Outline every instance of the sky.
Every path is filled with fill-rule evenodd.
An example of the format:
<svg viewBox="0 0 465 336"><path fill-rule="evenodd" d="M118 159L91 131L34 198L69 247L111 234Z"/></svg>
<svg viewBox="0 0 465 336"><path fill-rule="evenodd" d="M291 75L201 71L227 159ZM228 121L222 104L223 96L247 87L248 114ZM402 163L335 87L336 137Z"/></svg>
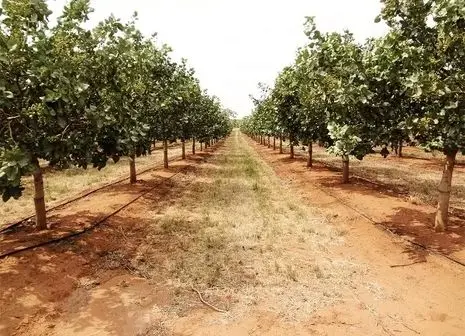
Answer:
<svg viewBox="0 0 465 336"><path fill-rule="evenodd" d="M90 20L95 24L112 14L126 21L137 11L139 18L138 27L145 34L157 33L160 43L166 43L173 48L172 56L176 61L186 57L189 65L195 69L202 87L220 98L224 107L234 110L239 117L249 114L253 107L249 95L258 95L257 83L262 82L271 85L281 69L293 62L297 49L305 44L306 37L303 33L303 24L306 16L314 16L319 30L341 32L345 29L349 29L358 41L362 41L368 37L381 35L387 30L382 23L376 24L374 19L381 9L380 0L129 0L90 0L94 11ZM49 6L55 12L59 12L67 0L49 0Z"/></svg>

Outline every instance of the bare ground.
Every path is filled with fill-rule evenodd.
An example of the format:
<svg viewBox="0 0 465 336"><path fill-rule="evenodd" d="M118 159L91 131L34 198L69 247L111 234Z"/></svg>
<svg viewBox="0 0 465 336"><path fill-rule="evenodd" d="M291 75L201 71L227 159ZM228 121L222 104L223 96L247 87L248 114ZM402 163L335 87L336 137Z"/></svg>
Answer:
<svg viewBox="0 0 465 336"><path fill-rule="evenodd" d="M71 199L88 190L97 188L115 180L118 180L129 176L129 163L128 158L123 157L116 165L110 160L105 168L101 170L94 168L89 168L85 170L81 168L73 167L66 169L58 169L44 166L44 188L46 205L49 208L61 203L67 199ZM34 189L32 176L24 178L23 184L25 188L23 192L23 196L17 200L12 199L5 203L0 201L0 228L5 225L16 220L32 215L34 212L34 204L33 199ZM163 160L163 151L160 145L154 147L151 155L143 156L136 158L136 168L139 172L157 164L162 164ZM179 144L174 143L170 145L168 153L170 159L181 156L181 149ZM191 144L186 142L186 149L191 150Z"/></svg>
<svg viewBox="0 0 465 336"><path fill-rule="evenodd" d="M367 155L363 160L351 159L350 164L351 173L356 176L362 177L385 185L394 187L396 191L407 196L411 202L432 205L436 204L438 197L438 187L442 174L444 162L444 156L440 153L426 153L418 147L405 147L403 151L403 157L398 157L394 155L390 155L385 159L378 153ZM465 216L465 159L461 154L457 154L457 162L454 171L451 202L451 206L460 212ZM314 146L314 159L320 162L338 169L342 169L342 163L340 158L330 154L322 147ZM302 155L308 155L301 151Z"/></svg>
<svg viewBox="0 0 465 336"><path fill-rule="evenodd" d="M461 335L465 327L465 269L440 257L427 254L380 230L357 212L308 182L310 172L301 169L301 161L286 162L285 158L250 142L236 132L214 153L205 153L177 163L170 171L152 171L143 180L157 187L92 231L77 238L18 254L0 261L0 334L9 335L369 335ZM106 212L137 193L133 188L120 188L86 201L86 214L67 207L66 213L56 213L58 228L61 216L74 216L78 220ZM199 290L207 302L228 312L218 313L202 303L193 288Z"/></svg>

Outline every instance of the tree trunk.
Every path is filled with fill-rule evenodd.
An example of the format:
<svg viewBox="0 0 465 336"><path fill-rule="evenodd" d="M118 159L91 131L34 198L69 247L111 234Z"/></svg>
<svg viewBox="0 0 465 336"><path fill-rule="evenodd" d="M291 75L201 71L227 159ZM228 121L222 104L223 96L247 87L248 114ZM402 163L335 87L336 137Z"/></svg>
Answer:
<svg viewBox="0 0 465 336"><path fill-rule="evenodd" d="M273 150L276 150L276 138L277 137L273 136Z"/></svg>
<svg viewBox="0 0 465 336"><path fill-rule="evenodd" d="M185 139L183 139L181 140L182 144L182 159L185 160L186 158L186 152L185 143Z"/></svg>
<svg viewBox="0 0 465 336"><path fill-rule="evenodd" d="M447 155L443 170L442 178L438 188L439 192L439 196L437 210L436 214L434 227L436 231L443 231L446 229L448 222L448 214L450 198L451 191L453 170L455 165L455 162L457 151L456 151Z"/></svg>
<svg viewBox="0 0 465 336"><path fill-rule="evenodd" d="M292 141L290 141L290 158L293 159L294 159L294 146Z"/></svg>
<svg viewBox="0 0 465 336"><path fill-rule="evenodd" d="M280 136L279 139L279 153L282 154L283 154L283 145L282 136Z"/></svg>
<svg viewBox="0 0 465 336"><path fill-rule="evenodd" d="M401 140L399 141L398 150L398 157L402 157L403 141Z"/></svg>
<svg viewBox="0 0 465 336"><path fill-rule="evenodd" d="M165 138L163 141L164 160L164 167L165 169L168 168L168 142Z"/></svg>
<svg viewBox="0 0 465 336"><path fill-rule="evenodd" d="M203 149L203 144L204 143L200 142L200 151L204 150Z"/></svg>
<svg viewBox="0 0 465 336"><path fill-rule="evenodd" d="M349 157L348 155L344 155L343 157L342 155L343 171L343 183L349 183Z"/></svg>
<svg viewBox="0 0 465 336"><path fill-rule="evenodd" d="M313 146L312 141L309 141L308 146L308 153L307 168L311 168L312 166L312 158Z"/></svg>
<svg viewBox="0 0 465 336"><path fill-rule="evenodd" d="M135 156L134 154L133 154L129 156L129 160L130 176L130 183L132 184L136 183L137 179L136 173Z"/></svg>
<svg viewBox="0 0 465 336"><path fill-rule="evenodd" d="M268 148L271 148L271 143L270 136L268 136Z"/></svg>
<svg viewBox="0 0 465 336"><path fill-rule="evenodd" d="M196 153L196 143L195 136L192 141L193 141L192 146L192 154L195 155Z"/></svg>
<svg viewBox="0 0 465 336"><path fill-rule="evenodd" d="M34 198L35 211L36 219L36 226L38 230L44 230L47 228L46 223L46 210L45 205L44 190L43 177L42 170L37 160L35 160L36 169L33 173L34 187L35 191Z"/></svg>

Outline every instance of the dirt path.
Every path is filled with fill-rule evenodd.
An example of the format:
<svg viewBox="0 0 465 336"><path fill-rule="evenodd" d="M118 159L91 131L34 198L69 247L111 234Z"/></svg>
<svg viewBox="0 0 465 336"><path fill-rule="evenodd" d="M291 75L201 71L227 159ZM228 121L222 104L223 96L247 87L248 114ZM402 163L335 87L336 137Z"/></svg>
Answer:
<svg viewBox="0 0 465 336"><path fill-rule="evenodd" d="M307 187L301 182L309 176L300 173L294 164L285 164L264 148L249 143L236 131L217 152L182 163L186 169L121 212L96 230L77 239L22 254L0 261L0 335L13 335L419 335L462 335L465 327L465 270L436 256L424 255L378 229L358 214L316 188ZM219 313L202 304L192 286L200 291L207 302L228 312ZM112 197L123 197L124 190L115 195L101 195L93 201L111 202ZM411 262L426 261L403 267L390 267Z"/></svg>

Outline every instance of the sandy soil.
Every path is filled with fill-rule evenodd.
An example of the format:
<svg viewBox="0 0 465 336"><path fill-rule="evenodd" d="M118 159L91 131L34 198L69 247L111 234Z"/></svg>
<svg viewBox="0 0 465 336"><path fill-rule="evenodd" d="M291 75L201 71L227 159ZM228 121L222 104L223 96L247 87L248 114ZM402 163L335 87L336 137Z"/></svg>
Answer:
<svg viewBox="0 0 465 336"><path fill-rule="evenodd" d="M427 231L428 209L410 204L382 190L375 190L362 184L341 187L337 173L318 167L309 171L300 160L291 161L235 133L216 152L198 155L177 163L168 171L153 171L135 188L119 186L55 213L55 228L60 227L70 215L79 228L142 193L146 194L95 229L78 237L17 254L0 260L0 335L462 335L465 328L465 268L442 257L406 243L400 236L391 234L373 224L370 218L394 229L403 223L406 235L457 258L461 257L462 245L460 229L464 224L457 220L458 239L449 232L430 241L410 230ZM202 304L191 286L195 286L208 302L228 312L217 312ZM26 233L16 232L7 238L13 240ZM401 207L407 209L395 218Z"/></svg>

